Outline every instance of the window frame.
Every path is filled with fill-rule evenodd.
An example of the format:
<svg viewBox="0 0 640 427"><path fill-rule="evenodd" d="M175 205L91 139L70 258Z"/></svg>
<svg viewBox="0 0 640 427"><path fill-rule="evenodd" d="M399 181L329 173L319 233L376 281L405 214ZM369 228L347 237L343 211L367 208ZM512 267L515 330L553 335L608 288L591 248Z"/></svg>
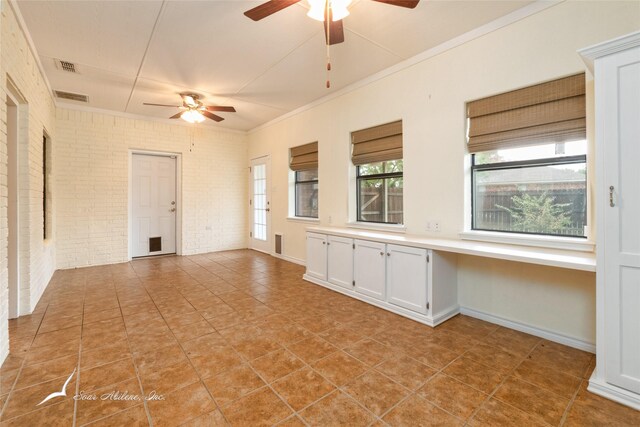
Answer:
<svg viewBox="0 0 640 427"><path fill-rule="evenodd" d="M403 222L401 223L396 222L374 221L363 219L361 215L361 200L360 193L361 189L360 182L364 180L382 179L383 180L394 178L403 178L403 197L404 195L404 166L402 171L373 174L367 175L361 175L360 171L360 167L365 165L356 165L356 221L360 223L366 223L404 226L404 202L403 205ZM387 213L383 216L388 216L388 206L386 198L383 204L384 212ZM388 160L382 162L393 161L393 160ZM402 159L394 159L397 161Z"/></svg>
<svg viewBox="0 0 640 427"><path fill-rule="evenodd" d="M303 218L318 219L318 215L314 216L306 215L300 215L298 212L298 184L319 184L318 170L319 169L315 168L316 172L316 179L312 180L298 180L298 173L306 171L302 170L298 171L293 171L294 177L293 176L294 196L294 207L293 211L295 218ZM316 198L319 196L317 194Z"/></svg>
<svg viewBox="0 0 640 427"><path fill-rule="evenodd" d="M470 227L470 232L486 232L513 235L538 236L549 238L583 239L587 241L589 237L586 232L583 236L564 235L545 233L539 233L519 231L501 230L478 228L475 227L475 207L476 191L475 172L480 171L488 171L510 169L522 169L532 167L549 166L553 166L584 163L585 167L585 182L588 186L588 171L587 154L567 156L548 157L544 158L503 162L497 162L478 165L475 162L475 155L479 153L471 153L471 166L470 170L471 186L471 207L470 214L471 218ZM588 226L588 208L589 207L587 186L585 189L585 204L586 208L585 217L585 226Z"/></svg>

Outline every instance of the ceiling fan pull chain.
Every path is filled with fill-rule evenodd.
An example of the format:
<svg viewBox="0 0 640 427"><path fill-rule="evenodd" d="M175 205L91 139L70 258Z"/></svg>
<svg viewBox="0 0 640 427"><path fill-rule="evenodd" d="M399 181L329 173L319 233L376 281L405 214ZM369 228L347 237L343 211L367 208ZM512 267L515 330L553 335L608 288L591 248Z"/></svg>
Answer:
<svg viewBox="0 0 640 427"><path fill-rule="evenodd" d="M330 29L331 17L330 2L327 0L325 5L326 9L324 26L326 26L327 48L327 75L326 88L329 89L330 87L330 73L331 69L330 52L330 43L331 33Z"/></svg>

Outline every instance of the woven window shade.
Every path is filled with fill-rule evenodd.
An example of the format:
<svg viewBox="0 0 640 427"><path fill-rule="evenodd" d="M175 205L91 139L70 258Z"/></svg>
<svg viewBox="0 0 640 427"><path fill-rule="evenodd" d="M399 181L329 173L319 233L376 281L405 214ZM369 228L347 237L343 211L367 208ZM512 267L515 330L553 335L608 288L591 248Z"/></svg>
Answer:
<svg viewBox="0 0 640 427"><path fill-rule="evenodd" d="M539 144L543 142L558 142L586 138L585 73L575 75L467 103L467 114L469 122L468 139L469 153Z"/></svg>
<svg viewBox="0 0 640 427"><path fill-rule="evenodd" d="M358 131L352 133L352 161L354 165L359 165L391 160L398 160L403 158L402 129L402 121L390 123Z"/></svg>
<svg viewBox="0 0 640 427"><path fill-rule="evenodd" d="M298 171L314 169L318 168L318 142L315 142L304 145L290 148L290 169L294 171Z"/></svg>

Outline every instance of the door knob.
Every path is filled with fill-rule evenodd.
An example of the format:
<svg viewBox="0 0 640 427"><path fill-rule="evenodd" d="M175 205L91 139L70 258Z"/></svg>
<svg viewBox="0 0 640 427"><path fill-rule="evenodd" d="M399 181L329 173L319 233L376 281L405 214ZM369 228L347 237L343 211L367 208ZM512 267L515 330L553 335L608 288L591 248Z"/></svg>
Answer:
<svg viewBox="0 0 640 427"><path fill-rule="evenodd" d="M615 206L614 199L614 186L610 186L609 189L609 201L610 207L614 207Z"/></svg>
<svg viewBox="0 0 640 427"><path fill-rule="evenodd" d="M266 208L265 210L266 212L270 212L270 208Z"/></svg>
<svg viewBox="0 0 640 427"><path fill-rule="evenodd" d="M171 207L170 212L175 212L176 210L175 206L174 208L172 208Z"/></svg>

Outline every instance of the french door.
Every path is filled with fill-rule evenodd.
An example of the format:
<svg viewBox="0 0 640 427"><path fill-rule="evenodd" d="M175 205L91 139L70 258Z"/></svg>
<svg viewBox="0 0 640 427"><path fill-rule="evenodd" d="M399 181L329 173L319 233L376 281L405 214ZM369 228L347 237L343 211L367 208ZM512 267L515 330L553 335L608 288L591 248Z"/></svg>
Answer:
<svg viewBox="0 0 640 427"><path fill-rule="evenodd" d="M177 161L176 156L154 155L133 153L132 158L132 242L131 247L132 257L171 254L176 252L176 214L177 210L176 189L176 171Z"/></svg>
<svg viewBox="0 0 640 427"><path fill-rule="evenodd" d="M251 193L249 202L251 215L250 247L255 250L271 253L270 224L270 177L270 160L269 156L257 158L252 160L250 166L250 185Z"/></svg>

